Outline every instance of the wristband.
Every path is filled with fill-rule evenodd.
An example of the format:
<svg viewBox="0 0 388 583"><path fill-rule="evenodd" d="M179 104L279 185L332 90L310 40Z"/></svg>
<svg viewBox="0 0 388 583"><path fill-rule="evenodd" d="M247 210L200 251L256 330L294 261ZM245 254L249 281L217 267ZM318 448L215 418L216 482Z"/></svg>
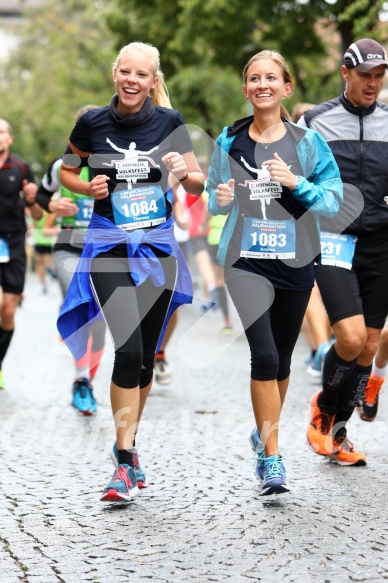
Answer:
<svg viewBox="0 0 388 583"><path fill-rule="evenodd" d="M188 178L189 174L187 170L185 174L185 175L178 180L181 182L185 181Z"/></svg>

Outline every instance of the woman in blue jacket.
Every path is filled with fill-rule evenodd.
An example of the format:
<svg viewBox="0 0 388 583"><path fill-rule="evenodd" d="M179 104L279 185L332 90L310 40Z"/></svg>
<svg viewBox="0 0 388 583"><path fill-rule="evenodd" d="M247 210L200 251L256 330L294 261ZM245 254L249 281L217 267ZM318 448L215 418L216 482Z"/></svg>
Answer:
<svg viewBox="0 0 388 583"><path fill-rule="evenodd" d="M210 164L208 185L210 214L229 214L220 241L218 259L225 268L225 282L244 326L251 353L251 397L257 427L252 430L250 440L256 454L255 475L262 483L261 496L289 492L283 462L284 452L278 445L279 418L289 382L291 358L314 281L313 261L319 253L319 214L330 217L336 214L342 201L342 184L338 168L330 149L318 133L298 127L291 123L281 101L291 95L293 88L292 77L282 56L274 51L263 51L250 58L243 72L243 91L253 108L253 115L225 128L219 137Z"/></svg>

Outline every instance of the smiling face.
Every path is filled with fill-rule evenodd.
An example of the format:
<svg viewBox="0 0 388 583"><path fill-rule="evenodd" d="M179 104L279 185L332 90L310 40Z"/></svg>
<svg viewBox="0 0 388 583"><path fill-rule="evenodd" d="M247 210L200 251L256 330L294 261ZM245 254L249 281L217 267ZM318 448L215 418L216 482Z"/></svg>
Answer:
<svg viewBox="0 0 388 583"><path fill-rule="evenodd" d="M255 110L273 112L280 111L281 104L283 99L291 94L293 87L291 82L285 82L281 67L271 58L266 58L253 61L246 71L245 82L243 89L244 93L252 104Z"/></svg>
<svg viewBox="0 0 388 583"><path fill-rule="evenodd" d="M348 69L344 66L342 66L341 70L343 78L346 83L346 97L351 103L357 107L368 107L376 101L383 85L386 69L385 65L380 65L371 69L367 72L362 72L355 68Z"/></svg>
<svg viewBox="0 0 388 583"><path fill-rule="evenodd" d="M140 51L133 50L122 55L113 74L118 101L117 109L120 113L127 114L137 113L141 108L151 89L155 88L158 83L158 78L155 78L152 59Z"/></svg>

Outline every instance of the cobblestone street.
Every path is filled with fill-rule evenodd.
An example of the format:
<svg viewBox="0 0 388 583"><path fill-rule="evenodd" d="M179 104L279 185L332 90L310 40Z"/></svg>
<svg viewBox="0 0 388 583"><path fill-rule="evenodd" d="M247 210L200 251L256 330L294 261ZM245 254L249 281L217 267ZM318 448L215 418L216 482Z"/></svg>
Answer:
<svg viewBox="0 0 388 583"><path fill-rule="evenodd" d="M0 572L0 583L77 583L81 581L118 583L153 580L159 582L197 582L328 583L388 581L388 477L388 394L383 394L376 422L364 423L355 413L349 425L349 437L368 458L367 467L340 467L309 451L305 437L309 400L320 384L306 374L304 360L309 350L301 335L294 356L290 387L282 417L280 442L287 452L286 467L291 493L263 500L253 473L253 456L247 439L253 424L249 390L249 350L234 313L234 336L220 336L221 314L216 310L201 316L198 296L191 307L181 308L178 327L165 354L173 372L173 383L167 386L153 385L137 440L140 459L151 485L129 504L115 506L98 501L114 469L108 454L115 438L109 400L109 385L113 356L109 335L103 362L93 385L100 410L94 417L82 417L70 406L73 368L70 354L57 335L56 319L61 299L57 283L51 281L48 295L43 295L34 274L29 274L23 305L18 309L15 334L3 368L7 389L0 392L1 445Z"/></svg>

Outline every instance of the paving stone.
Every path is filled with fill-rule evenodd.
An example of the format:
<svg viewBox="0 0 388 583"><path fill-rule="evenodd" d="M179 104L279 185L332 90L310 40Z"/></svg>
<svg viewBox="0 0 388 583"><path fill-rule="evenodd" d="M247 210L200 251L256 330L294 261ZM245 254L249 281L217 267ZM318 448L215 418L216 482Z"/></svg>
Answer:
<svg viewBox="0 0 388 583"><path fill-rule="evenodd" d="M116 507L99 502L101 491L114 470L108 457L114 438L109 399L109 383L114 355L108 335L106 353L94 385L100 411L93 419L80 416L69 406L73 371L72 360L65 346L59 342L55 323L61 299L54 281L47 296L42 296L34 274L29 274L23 305L18 311L15 333L3 370L8 389L0 392L0 499L0 583L77 583L81 581L112 583L127 581L185 582L335 583L360 582L375 583L388 579L387 539L388 400L382 395L378 418L371 424L365 423L355 414L349 424L349 436L368 457L367 468L341 468L308 450L305 438L309 398L320 386L307 375L303 361L308 351L303 337L299 338L293 360L291 381L281 421L280 441L287 451L286 464L291 493L272 500L262 499L253 473L254 459L247 439L253 423L249 392L249 352L244 336L217 337L221 316L216 310L201 316L198 297L192 306L181 308L178 327L166 352L174 377L171 386L153 386L137 441L142 464L151 483L133 502Z"/></svg>

